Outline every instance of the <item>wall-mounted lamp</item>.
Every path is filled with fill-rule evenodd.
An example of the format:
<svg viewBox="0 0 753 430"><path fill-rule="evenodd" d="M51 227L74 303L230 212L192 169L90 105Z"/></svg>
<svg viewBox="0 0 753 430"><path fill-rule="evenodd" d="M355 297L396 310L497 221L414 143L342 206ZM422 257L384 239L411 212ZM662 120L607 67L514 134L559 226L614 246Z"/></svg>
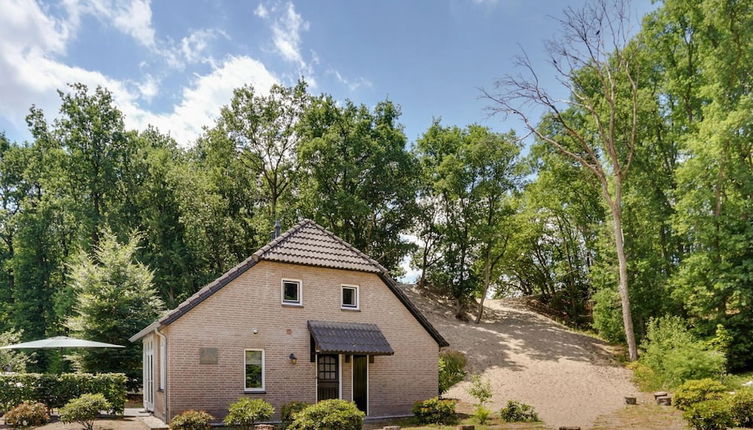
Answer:
<svg viewBox="0 0 753 430"><path fill-rule="evenodd" d="M293 353L292 352L289 356L290 362L295 365L297 362L297 358L295 354Z"/></svg>

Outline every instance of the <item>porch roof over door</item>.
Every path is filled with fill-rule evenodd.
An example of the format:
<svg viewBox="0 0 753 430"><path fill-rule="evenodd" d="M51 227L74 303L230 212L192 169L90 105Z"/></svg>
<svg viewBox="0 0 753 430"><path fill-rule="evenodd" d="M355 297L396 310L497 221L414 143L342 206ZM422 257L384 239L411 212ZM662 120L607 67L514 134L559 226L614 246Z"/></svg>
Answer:
<svg viewBox="0 0 753 430"><path fill-rule="evenodd" d="M394 352L384 335L376 324L332 322L308 320L308 327L311 334L313 347L317 353L331 353L377 355L393 355Z"/></svg>

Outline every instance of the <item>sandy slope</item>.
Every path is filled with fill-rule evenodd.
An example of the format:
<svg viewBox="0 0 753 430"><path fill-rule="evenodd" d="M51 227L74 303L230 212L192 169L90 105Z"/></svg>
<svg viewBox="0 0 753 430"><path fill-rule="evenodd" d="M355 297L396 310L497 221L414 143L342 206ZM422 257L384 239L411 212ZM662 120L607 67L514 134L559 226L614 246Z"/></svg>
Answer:
<svg viewBox="0 0 753 430"><path fill-rule="evenodd" d="M491 382L494 394L491 404L493 410L497 410L509 400L519 400L533 405L547 424L553 426L572 426L591 427L598 416L613 412L624 407L624 396L638 393L637 388L630 382L630 372L614 363L608 346L599 340L570 331L565 327L549 319L524 309L513 301L487 300L489 308L481 324L463 323L453 318L449 307L439 304L410 288L405 290L452 346L468 355L470 372L480 373ZM461 382L448 392L447 397L458 398L466 402L473 402L465 390L469 382Z"/></svg>

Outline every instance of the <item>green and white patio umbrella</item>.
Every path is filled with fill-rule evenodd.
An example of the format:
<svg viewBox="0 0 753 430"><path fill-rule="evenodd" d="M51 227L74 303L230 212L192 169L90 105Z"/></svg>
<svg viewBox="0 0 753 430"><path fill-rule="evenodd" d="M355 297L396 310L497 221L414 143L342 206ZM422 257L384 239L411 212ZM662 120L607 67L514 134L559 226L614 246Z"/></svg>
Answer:
<svg viewBox="0 0 753 430"><path fill-rule="evenodd" d="M50 338L16 344L8 345L0 347L0 350L17 349L53 349L76 348L124 348L124 346L87 340L79 339L63 336L57 336Z"/></svg>

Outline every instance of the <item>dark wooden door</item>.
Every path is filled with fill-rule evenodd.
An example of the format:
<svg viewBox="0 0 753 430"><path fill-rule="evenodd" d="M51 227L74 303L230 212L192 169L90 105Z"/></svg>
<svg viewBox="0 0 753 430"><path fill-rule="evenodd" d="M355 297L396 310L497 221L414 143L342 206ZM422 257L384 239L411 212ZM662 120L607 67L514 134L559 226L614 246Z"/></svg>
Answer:
<svg viewBox="0 0 753 430"><path fill-rule="evenodd" d="M318 372L317 381L318 401L330 399L335 399L339 398L339 386L340 380L338 360L338 355L318 355L318 361L317 368Z"/></svg>
<svg viewBox="0 0 753 430"><path fill-rule="evenodd" d="M353 400L358 408L365 413L368 413L367 409L368 401L368 385L367 356L363 355L357 355L353 357Z"/></svg>

